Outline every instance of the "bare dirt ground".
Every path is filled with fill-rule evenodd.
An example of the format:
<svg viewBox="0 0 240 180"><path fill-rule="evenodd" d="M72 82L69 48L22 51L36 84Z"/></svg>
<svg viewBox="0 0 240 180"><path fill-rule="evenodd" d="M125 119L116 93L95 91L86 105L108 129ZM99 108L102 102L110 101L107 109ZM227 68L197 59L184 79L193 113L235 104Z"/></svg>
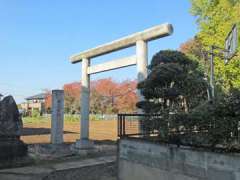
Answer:
<svg viewBox="0 0 240 180"><path fill-rule="evenodd" d="M64 144L60 146L61 152L58 147L51 147L50 141L51 131L51 121L40 121L36 122L25 122L23 125L23 129L21 139L27 144L29 144L29 153L34 160L34 166L40 165L46 168L45 166L53 165L59 163L64 163L69 161L71 163L77 161L81 162L88 158L95 158L107 156L116 156L116 150L107 150L92 154L83 157L73 154L70 149L71 144L80 138L80 122L64 122ZM97 146L103 146L103 148L106 146L115 146L115 142L117 139L117 120L99 120L97 121L90 121L90 139L94 140ZM78 179L79 177L83 177L87 180L116 180L116 167L115 163L102 164L101 166L93 166L74 171L71 170L71 174L65 174L69 177L66 179ZM52 180L59 179L65 179L65 175L60 173L52 173L47 179Z"/></svg>
<svg viewBox="0 0 240 180"><path fill-rule="evenodd" d="M47 122L43 122L25 123L22 125L24 126L21 138L25 143L29 144L46 143L50 143L51 126L51 122ZM101 141L106 140L116 141L117 137L117 121L115 120L101 120L97 121L90 121L90 139L97 140ZM80 123L78 122L65 122L64 125L64 142L67 143L71 143L76 141L76 139L79 139L80 135Z"/></svg>

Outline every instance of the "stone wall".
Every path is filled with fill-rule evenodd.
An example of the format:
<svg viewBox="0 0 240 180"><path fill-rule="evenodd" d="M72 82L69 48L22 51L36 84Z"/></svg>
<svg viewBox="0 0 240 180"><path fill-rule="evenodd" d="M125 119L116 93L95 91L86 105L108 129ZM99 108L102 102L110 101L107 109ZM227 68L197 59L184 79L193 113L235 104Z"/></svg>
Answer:
<svg viewBox="0 0 240 180"><path fill-rule="evenodd" d="M165 145L155 144L148 142L139 140L127 139L120 139L119 142L118 167L118 174L119 180L190 180L240 180L240 154L222 154L200 151L193 150L185 148L181 148L173 147Z"/></svg>

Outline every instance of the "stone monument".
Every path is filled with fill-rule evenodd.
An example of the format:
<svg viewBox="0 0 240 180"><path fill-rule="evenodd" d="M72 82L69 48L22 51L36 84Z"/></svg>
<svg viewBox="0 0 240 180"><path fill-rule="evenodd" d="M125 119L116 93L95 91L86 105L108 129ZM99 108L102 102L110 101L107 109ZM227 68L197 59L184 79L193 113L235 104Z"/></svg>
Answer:
<svg viewBox="0 0 240 180"><path fill-rule="evenodd" d="M12 96L7 96L1 101L0 102L0 161L16 159L14 158L26 156L27 152L27 145L23 143L20 139L21 132L22 128L22 120L19 113L18 108L15 101Z"/></svg>

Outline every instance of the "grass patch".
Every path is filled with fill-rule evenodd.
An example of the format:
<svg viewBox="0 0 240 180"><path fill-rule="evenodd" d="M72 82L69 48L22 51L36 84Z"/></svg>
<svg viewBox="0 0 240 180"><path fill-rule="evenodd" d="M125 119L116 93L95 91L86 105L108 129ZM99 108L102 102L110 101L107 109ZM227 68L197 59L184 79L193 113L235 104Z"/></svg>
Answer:
<svg viewBox="0 0 240 180"><path fill-rule="evenodd" d="M50 118L48 117L42 116L38 116L40 117L23 117L22 119L24 124L25 123L45 123L50 121Z"/></svg>
<svg viewBox="0 0 240 180"><path fill-rule="evenodd" d="M80 122L80 116L78 115L73 115L65 114L64 117L64 122Z"/></svg>
<svg viewBox="0 0 240 180"><path fill-rule="evenodd" d="M23 117L22 119L24 124L25 123L42 123L51 122L51 115L43 115L45 116L29 117ZM79 122L80 122L80 115L76 115L66 114L64 116L64 122L70 123ZM90 120L93 121L97 121L104 120L104 118L102 116L98 115L90 115Z"/></svg>

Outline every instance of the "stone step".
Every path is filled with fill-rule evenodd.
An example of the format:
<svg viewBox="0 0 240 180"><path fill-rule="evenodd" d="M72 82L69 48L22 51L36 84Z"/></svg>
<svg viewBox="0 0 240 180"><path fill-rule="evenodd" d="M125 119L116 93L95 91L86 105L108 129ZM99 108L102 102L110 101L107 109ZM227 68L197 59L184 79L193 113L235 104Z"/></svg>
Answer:
<svg viewBox="0 0 240 180"><path fill-rule="evenodd" d="M31 166L18 168L6 169L0 170L0 179L3 180L36 180L53 180L62 179L71 180L76 178L80 178L84 173L81 172L86 172L86 169L90 169L93 167L99 167L100 172L104 173L104 171L108 170L104 167L107 165L113 164L116 160L116 156L103 156L105 157L100 157L96 158L80 160L67 162L64 162L53 164L41 166ZM101 173L98 178L101 179ZM103 173L102 176L106 176ZM85 178L81 177L84 179L87 179L87 177ZM88 173L91 175L91 172ZM106 167L109 168L108 166Z"/></svg>

